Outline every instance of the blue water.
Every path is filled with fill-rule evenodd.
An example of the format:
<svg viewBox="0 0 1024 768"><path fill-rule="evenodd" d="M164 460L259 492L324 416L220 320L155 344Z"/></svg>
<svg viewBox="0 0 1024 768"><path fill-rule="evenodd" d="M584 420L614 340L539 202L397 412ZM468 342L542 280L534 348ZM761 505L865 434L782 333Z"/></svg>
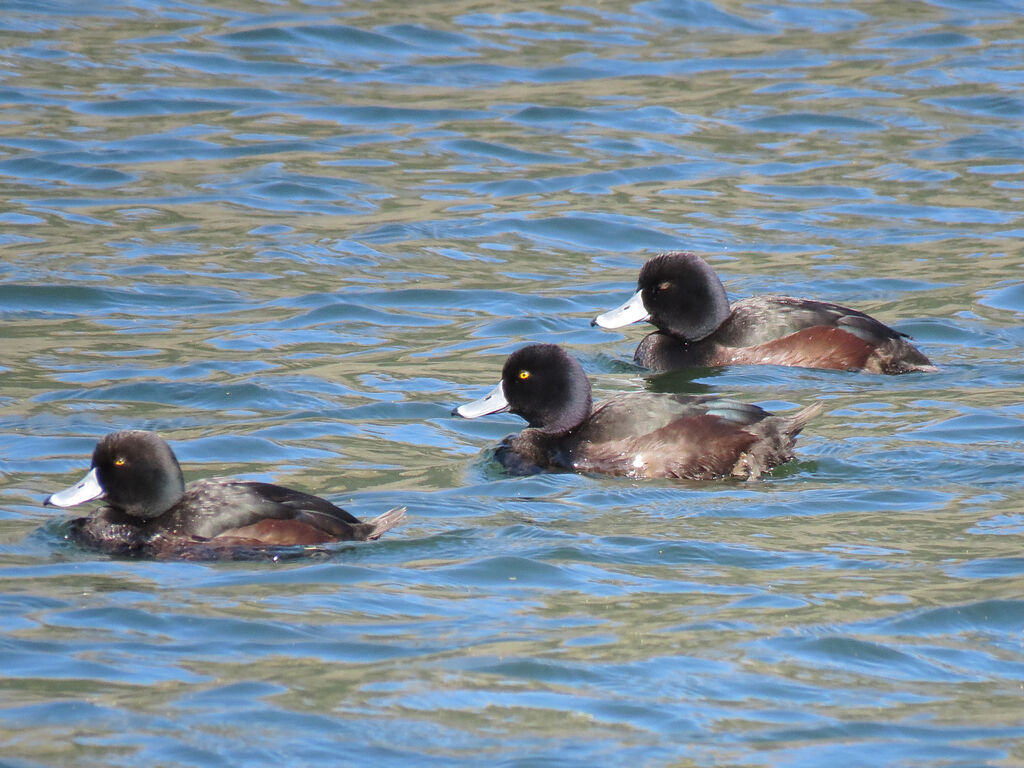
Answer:
<svg viewBox="0 0 1024 768"><path fill-rule="evenodd" d="M967 766L1024 764L1023 368L1024 8L1019 2L655 2L491 7L474 3L112 2L90 7L57 1L5 3L0 19L0 248L0 761L6 766L484 765L513 766ZM598 397L638 389L729 394L782 412L823 399L827 409L799 438L798 459L761 482L686 483L572 475L506 477L487 451L522 423L510 414L463 422L449 411L494 385L507 352L533 340L562 343L585 364ZM124 426L158 430L173 444L189 478L227 474L278 482L328 497L363 518L405 504L409 522L379 541L245 562L114 561L66 542L65 512L42 507L44 497L81 477L97 437ZM598 330L588 320L629 296L642 261L662 249L704 253L735 297L770 292L851 304L912 335L940 373L897 377L766 367L648 376L629 363L643 329Z"/></svg>

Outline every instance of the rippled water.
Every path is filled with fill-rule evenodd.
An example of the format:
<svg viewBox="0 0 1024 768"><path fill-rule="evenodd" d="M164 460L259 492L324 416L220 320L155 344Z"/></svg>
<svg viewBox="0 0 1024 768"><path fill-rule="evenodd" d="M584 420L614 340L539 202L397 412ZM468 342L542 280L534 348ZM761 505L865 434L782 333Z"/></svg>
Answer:
<svg viewBox="0 0 1024 768"><path fill-rule="evenodd" d="M1021 457L1024 428L1022 209L1024 190L1024 8L1016 2L665 2L511 5L368 2L106 2L97 9L59 1L6 3L0 16L1 344L0 365L0 753L7 765L588 765L968 766L1024 764L1024 576ZM799 459L762 482L681 483L570 475L506 478L486 450L522 423L510 415L460 422L449 410L495 383L505 354L530 340L563 343L584 362L599 396L634 389L727 393L782 411L823 398L827 408L798 441ZM44 496L80 477L97 436L127 426L160 430L173 444L190 478L227 473L276 481L329 497L363 518L405 503L410 520L383 540L275 562L197 563L111 560L64 542L64 514L41 506ZM647 256L681 246L707 255L734 296L783 292L848 303L912 334L942 372L899 378L768 367L646 377L628 363L643 329L594 330L588 319L627 297Z"/></svg>

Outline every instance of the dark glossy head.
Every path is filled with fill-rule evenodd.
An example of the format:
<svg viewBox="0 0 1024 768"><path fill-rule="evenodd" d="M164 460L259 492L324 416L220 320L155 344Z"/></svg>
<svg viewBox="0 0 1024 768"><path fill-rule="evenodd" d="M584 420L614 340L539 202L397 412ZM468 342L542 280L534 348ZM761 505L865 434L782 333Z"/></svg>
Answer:
<svg viewBox="0 0 1024 768"><path fill-rule="evenodd" d="M168 444L157 433L141 431L121 431L106 435L97 445L93 453L91 470L87 476L74 487L50 497L46 502L61 507L73 506L97 498L103 498L110 507L138 518L154 518L164 513L183 497L185 486L180 466Z"/></svg>
<svg viewBox="0 0 1024 768"><path fill-rule="evenodd" d="M714 270L700 257L693 253L670 252L651 259L642 267L638 280L638 288L652 323L665 332L689 341L697 341L711 334L729 317L730 307L726 291Z"/></svg>
<svg viewBox="0 0 1024 768"><path fill-rule="evenodd" d="M549 434L563 434L580 425L592 412L591 386L580 364L556 344L535 344L523 348L510 355L503 368L501 383L483 399L457 408L455 412L467 418L473 418L489 413L508 410L526 419L530 426Z"/></svg>

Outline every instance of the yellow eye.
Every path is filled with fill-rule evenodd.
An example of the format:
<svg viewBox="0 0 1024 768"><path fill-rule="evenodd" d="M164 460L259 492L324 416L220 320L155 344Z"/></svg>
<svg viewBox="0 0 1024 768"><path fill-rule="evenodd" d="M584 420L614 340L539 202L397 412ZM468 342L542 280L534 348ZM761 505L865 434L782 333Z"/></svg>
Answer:
<svg viewBox="0 0 1024 768"><path fill-rule="evenodd" d="M120 467L126 464L126 459L122 457L117 457L114 461L114 465Z"/></svg>
<svg viewBox="0 0 1024 768"><path fill-rule="evenodd" d="M659 290L667 290L671 288L672 284L670 281L663 281L657 285Z"/></svg>
<svg viewBox="0 0 1024 768"><path fill-rule="evenodd" d="M520 371L518 375L519 379L524 380L528 379L531 375L529 371L524 369Z"/></svg>

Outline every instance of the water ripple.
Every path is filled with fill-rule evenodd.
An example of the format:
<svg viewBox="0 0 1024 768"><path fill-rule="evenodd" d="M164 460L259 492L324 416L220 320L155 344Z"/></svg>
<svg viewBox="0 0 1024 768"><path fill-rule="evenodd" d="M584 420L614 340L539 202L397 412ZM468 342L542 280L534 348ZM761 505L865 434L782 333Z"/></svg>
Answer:
<svg viewBox="0 0 1024 768"><path fill-rule="evenodd" d="M0 645L5 652L0 730L8 763L30 765L235 765L244 763L427 765L974 765L1019 762L1022 604L1020 443L1024 442L1020 265L1023 51L1016 4L999 1L863 4L672 2L493 9L476 6L201 6L145 0L90 7L16 0L5 5L0 130L3 357L0 366ZM690 483L572 475L507 476L493 460L493 446L524 423L510 414L461 421L450 408L493 387L506 354L530 340L564 344L582 361L598 400L626 390L727 394L784 412L820 399L827 406L798 439L796 460L758 482ZM97 436L123 427L158 429L171 441L189 479L223 474L279 482L324 496L364 518L405 504L409 521L380 541L271 552L242 562L109 560L66 541L68 515L40 505L47 495L82 476ZM630 363L645 328L592 329L589 319L633 292L638 268L654 251L684 248L706 254L733 298L768 293L816 297L861 308L916 339L940 372L903 378L768 366L650 375Z"/></svg>

